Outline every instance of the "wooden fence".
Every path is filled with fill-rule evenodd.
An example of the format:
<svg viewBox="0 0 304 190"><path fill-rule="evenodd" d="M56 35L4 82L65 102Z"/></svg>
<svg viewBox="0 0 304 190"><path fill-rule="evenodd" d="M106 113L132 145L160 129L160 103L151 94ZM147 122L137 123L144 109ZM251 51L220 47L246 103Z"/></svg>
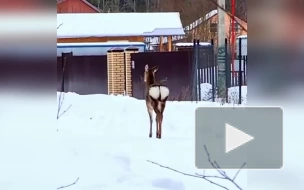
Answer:
<svg viewBox="0 0 304 190"><path fill-rule="evenodd" d="M89 94L107 94L108 90L107 83L107 56L67 56L65 57L57 57L57 91L71 92L75 92L82 95ZM64 75L63 70L64 58L66 59L65 62Z"/></svg>

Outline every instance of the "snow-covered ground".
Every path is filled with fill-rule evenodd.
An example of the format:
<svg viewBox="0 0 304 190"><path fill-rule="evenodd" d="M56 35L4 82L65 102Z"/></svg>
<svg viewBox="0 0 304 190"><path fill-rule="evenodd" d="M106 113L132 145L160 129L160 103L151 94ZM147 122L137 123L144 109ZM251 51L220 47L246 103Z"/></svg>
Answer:
<svg viewBox="0 0 304 190"><path fill-rule="evenodd" d="M25 110L37 114L37 122L25 126L21 123L29 123L26 117L19 117L14 119L8 118L4 112L1 119L0 134L0 190L52 190L70 185L76 181L74 185L61 189L74 190L190 190L220 190L221 188L203 179L187 176L181 174L148 162L149 160L185 173L192 174L219 175L215 170L202 171L195 168L194 163L194 112L197 107L208 106L223 106L219 103L207 102L168 102L165 112L162 136L161 140L155 138L155 126L153 130L153 138L148 138L149 128L148 116L144 102L130 97L102 95L89 95L83 96L67 92L61 110L61 114L71 105L70 109L62 115L56 123L46 122L48 113L38 109L34 105L30 108L18 107L18 103L14 107L10 106L11 111L18 113ZM290 186L294 190L299 189L301 175L294 171L296 166L304 166L300 163L296 163L303 157L284 156L285 163L288 167L281 171L241 171L236 179L236 183L245 190L285 189ZM296 139L301 136L299 132L295 133L284 129L290 139L285 139L286 144L285 149L288 154L294 154L295 149L291 149L296 143ZM238 189L230 182L226 180L210 178L215 182L231 190ZM232 176L238 171L234 170L227 170L228 175ZM54 110L54 117L58 110ZM232 89L231 93L237 89Z"/></svg>
<svg viewBox="0 0 304 190"><path fill-rule="evenodd" d="M144 101L124 96L93 95L83 96L75 94L69 93L65 95L64 107L72 106L58 121L58 133L61 149L61 166L58 176L60 180L58 186L64 185L74 182L79 176L79 181L74 185L68 188L72 190L78 190L82 189L93 190L107 189L120 190L166 189L171 190L198 189L218 189L216 186L202 179L192 177L188 177L172 171L160 167L147 161L148 160L161 164L186 173L192 174L199 173L203 174L203 171L196 169L194 163L194 112L197 107L204 106L220 106L220 103L204 102L195 103L187 102L168 102L165 112L165 116L163 124L163 135L161 140L155 138L155 128L153 128L154 133L151 139L148 137L149 129L149 121ZM246 188L247 180L246 172L242 171L239 175L236 181L241 187ZM219 179L211 179L217 182L232 189L236 187L231 182ZM219 175L216 171L206 171L205 175ZM232 177L237 171L227 171Z"/></svg>
<svg viewBox="0 0 304 190"><path fill-rule="evenodd" d="M34 105L30 108L21 107L17 109L18 103L14 106L10 105L8 112L13 111L17 114L27 109L37 114L37 121L31 126L23 126L22 123L29 123L26 117L11 119L3 115L0 130L0 148L1 152L0 161L0 190L28 190L55 189L66 186L76 181L74 185L65 188L72 190L102 190L106 189L117 190L139 190L166 189L170 190L199 189L218 189L216 186L202 179L186 176L151 163L147 160L190 174L198 173L203 174L204 172L195 168L194 161L194 112L197 107L204 106L220 106L220 103L206 102L193 103L189 102L168 102L166 107L161 140L155 138L155 126L153 130L153 138L148 138L149 128L149 121L144 101L125 96L91 95L83 96L68 92L64 97L64 101L60 112L62 113L72 105L59 119L56 123L44 123L44 116L47 122L47 117L44 112ZM241 171L236 181L240 186L246 188L247 180L246 171ZM231 182L219 179L212 179L213 181L230 188L236 188ZM204 175L220 175L214 171L206 171ZM232 176L237 172L232 170L227 172Z"/></svg>

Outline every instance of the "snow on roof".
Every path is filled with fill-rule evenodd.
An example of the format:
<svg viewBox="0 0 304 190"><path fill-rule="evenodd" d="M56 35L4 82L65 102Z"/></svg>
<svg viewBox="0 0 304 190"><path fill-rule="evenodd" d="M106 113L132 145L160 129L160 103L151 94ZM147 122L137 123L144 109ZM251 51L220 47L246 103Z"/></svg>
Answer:
<svg viewBox="0 0 304 190"><path fill-rule="evenodd" d="M247 38L247 35L241 35L236 38Z"/></svg>
<svg viewBox="0 0 304 190"><path fill-rule="evenodd" d="M113 46L118 45L116 46L123 45L128 45L132 46L137 45L145 45L145 43L141 42L137 42L121 41L110 41L108 42L100 42L78 43L57 43L57 47L75 46L84 46L82 47L89 46Z"/></svg>
<svg viewBox="0 0 304 190"><path fill-rule="evenodd" d="M177 43L174 45L179 47L182 46L193 46L193 43ZM207 42L200 42L199 45L202 46L208 46L212 44L208 42Z"/></svg>
<svg viewBox="0 0 304 190"><path fill-rule="evenodd" d="M66 38L89 37L120 36L150 36L173 35L185 35L180 18L180 14L177 12L169 12L167 13L93 13L95 14L89 13L57 14L57 20L58 26L62 24L57 30L57 38Z"/></svg>

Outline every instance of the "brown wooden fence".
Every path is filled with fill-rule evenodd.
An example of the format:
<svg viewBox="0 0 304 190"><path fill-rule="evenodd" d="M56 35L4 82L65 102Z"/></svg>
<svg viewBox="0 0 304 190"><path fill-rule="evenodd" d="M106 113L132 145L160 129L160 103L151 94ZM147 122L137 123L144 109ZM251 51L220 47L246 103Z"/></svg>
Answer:
<svg viewBox="0 0 304 190"><path fill-rule="evenodd" d="M192 53L189 51L180 51L178 52L155 52L135 53L130 56L133 62L132 76L133 88L133 97L140 99L144 99L144 90L145 88L143 78L145 65L147 64L151 67L158 65L159 69L156 75L156 80L161 81L159 80L168 79L164 84L168 85L170 89L170 96L169 100L191 100L189 93L191 93L190 84L192 80Z"/></svg>
<svg viewBox="0 0 304 190"><path fill-rule="evenodd" d="M66 56L66 64L64 74L64 85L63 92L75 92L82 95L89 94L107 94L108 89L107 84L107 56ZM63 57L57 57L57 90L62 92L62 79Z"/></svg>

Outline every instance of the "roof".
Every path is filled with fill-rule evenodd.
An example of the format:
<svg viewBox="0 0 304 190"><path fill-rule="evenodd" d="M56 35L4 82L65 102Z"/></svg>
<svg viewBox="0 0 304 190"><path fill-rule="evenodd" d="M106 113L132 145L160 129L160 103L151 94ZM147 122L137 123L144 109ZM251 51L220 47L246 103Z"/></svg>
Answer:
<svg viewBox="0 0 304 190"><path fill-rule="evenodd" d="M71 13L57 14L57 25L63 24L57 29L57 38L66 38L89 37L98 37L125 36L164 36L185 35L180 18L180 14L177 12L160 12L155 12L151 13L98 13L94 14L90 13Z"/></svg>
<svg viewBox="0 0 304 190"><path fill-rule="evenodd" d="M79 0L81 1L93 9L97 12L99 13L102 11L87 1L85 0ZM67 0L57 0L57 3L60 3L65 1Z"/></svg>
<svg viewBox="0 0 304 190"><path fill-rule="evenodd" d="M108 46L116 46L125 45L132 46L145 45L145 43L141 42L136 42L120 41L111 41L107 42L96 42L80 43L57 43L57 47L74 47L85 47L89 46L91 47Z"/></svg>

